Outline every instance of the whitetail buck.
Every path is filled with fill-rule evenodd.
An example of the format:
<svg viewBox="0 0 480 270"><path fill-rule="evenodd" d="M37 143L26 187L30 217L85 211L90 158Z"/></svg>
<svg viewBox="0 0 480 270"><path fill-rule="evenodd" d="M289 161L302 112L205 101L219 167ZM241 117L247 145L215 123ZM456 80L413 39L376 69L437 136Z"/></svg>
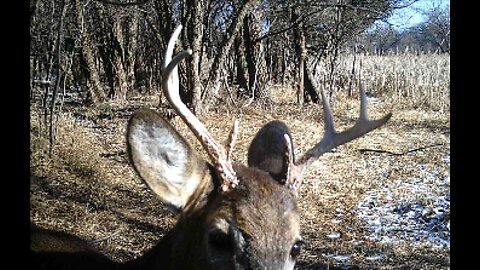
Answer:
<svg viewBox="0 0 480 270"><path fill-rule="evenodd" d="M236 121L225 145L217 143L202 124L179 99L177 64L193 52L189 50L180 53L172 59L174 45L181 27L177 27L170 40L166 52L162 82L167 99L198 139L208 154L211 162L205 161L168 122L157 113L149 109L141 109L134 113L128 124L127 137L129 157L138 175L159 198L170 205L180 213L176 224L155 247L139 258L123 263L114 262L89 248L81 239L62 233L32 227L31 246L34 262L41 269L255 269L269 270L292 269L301 250L302 242L296 193L306 169L322 154L336 147L361 136L385 124L391 116L390 113L378 120L368 120L364 87L360 87L361 106L359 119L354 126L337 134L327 100L323 98L325 125L325 136L299 159L295 161L292 141L287 126L279 121L273 121L264 126L254 138L248 151L248 167L231 161L231 153L235 142L238 126Z"/></svg>

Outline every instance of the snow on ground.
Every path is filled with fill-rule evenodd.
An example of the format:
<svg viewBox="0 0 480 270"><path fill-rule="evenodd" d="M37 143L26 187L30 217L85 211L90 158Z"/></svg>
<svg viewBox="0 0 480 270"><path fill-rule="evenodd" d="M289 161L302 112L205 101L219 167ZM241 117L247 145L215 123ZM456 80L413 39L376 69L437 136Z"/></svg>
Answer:
<svg viewBox="0 0 480 270"><path fill-rule="evenodd" d="M442 175L435 168L419 165L418 169L420 175L407 179L391 181L378 181L380 188L366 192L359 202L355 210L357 217L361 219L366 223L366 227L370 234L366 236L367 240L395 244L407 241L414 245L422 245L427 244L437 248L450 248L450 179L449 175ZM449 163L449 157L443 160Z"/></svg>

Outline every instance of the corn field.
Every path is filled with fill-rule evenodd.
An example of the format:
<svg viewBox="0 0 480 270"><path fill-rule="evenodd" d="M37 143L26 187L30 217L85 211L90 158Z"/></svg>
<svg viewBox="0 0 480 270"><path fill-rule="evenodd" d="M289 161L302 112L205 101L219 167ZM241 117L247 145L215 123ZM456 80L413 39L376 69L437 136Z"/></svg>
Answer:
<svg viewBox="0 0 480 270"><path fill-rule="evenodd" d="M446 54L429 54L407 52L403 53L394 53L386 55L349 54L339 57L334 79L336 91L342 91L351 93L356 91L359 78L363 81L370 97L381 97L384 102L392 103L402 109L414 109L418 108L436 111L448 111L450 107L450 56ZM319 62L315 74L318 82L327 76L328 70L326 62Z"/></svg>

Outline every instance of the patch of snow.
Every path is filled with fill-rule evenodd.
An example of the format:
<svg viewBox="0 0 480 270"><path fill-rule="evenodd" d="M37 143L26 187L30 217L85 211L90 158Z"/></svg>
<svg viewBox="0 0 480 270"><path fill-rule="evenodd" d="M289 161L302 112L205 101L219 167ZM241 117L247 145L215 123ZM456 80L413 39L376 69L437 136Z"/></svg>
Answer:
<svg viewBox="0 0 480 270"><path fill-rule="evenodd" d="M339 232L332 232L326 235L326 237L330 239L337 239L341 237L341 233Z"/></svg>
<svg viewBox="0 0 480 270"><path fill-rule="evenodd" d="M443 161L448 164L450 164L450 155L445 156L443 159L442 157L442 161Z"/></svg>
<svg viewBox="0 0 480 270"><path fill-rule="evenodd" d="M395 244L407 241L415 245L418 245L427 243L434 247L439 248L450 248L450 197L448 189L439 195L438 192L432 192L432 183L438 183L442 186L449 186L449 177L441 177L436 171L422 171L422 180L414 179L409 179L410 181L400 181L396 182L392 185L384 186L377 190L372 190L365 193L354 210L357 217L363 220L366 224L366 228L371 232L366 238L367 240L390 244ZM430 181L435 177L437 181Z"/></svg>
<svg viewBox="0 0 480 270"><path fill-rule="evenodd" d="M380 102L378 98L372 97L367 96L367 101L373 105L378 105Z"/></svg>
<svg viewBox="0 0 480 270"><path fill-rule="evenodd" d="M350 259L350 256L343 255L327 254L323 254L325 257L333 259L337 261L341 261L342 262L346 261Z"/></svg>
<svg viewBox="0 0 480 270"><path fill-rule="evenodd" d="M380 254L378 255L367 256L366 255L365 260L372 262L373 262L383 259L384 257L384 256Z"/></svg>

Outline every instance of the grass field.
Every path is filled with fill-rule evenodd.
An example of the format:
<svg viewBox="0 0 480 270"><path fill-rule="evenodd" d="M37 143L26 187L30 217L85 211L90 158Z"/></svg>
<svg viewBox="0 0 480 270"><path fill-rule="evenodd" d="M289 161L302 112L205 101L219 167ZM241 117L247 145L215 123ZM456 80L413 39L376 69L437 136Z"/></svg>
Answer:
<svg viewBox="0 0 480 270"><path fill-rule="evenodd" d="M301 210L303 236L307 243L295 269L418 269L450 269L450 165L449 60L447 56L414 55L383 58L372 56L362 59L362 77L370 94L376 101L368 106L371 118L378 118L391 111L393 116L386 126L374 131L323 156L311 167L300 190L299 205ZM127 158L125 140L126 123L134 110L140 107L157 108L158 97L131 97L127 105L108 104L92 108L65 105L58 121L57 143L52 157L48 157L48 141L44 135L46 130L37 104L31 104L31 173L30 186L31 220L42 227L56 229L78 235L92 242L101 251L118 260L124 260L139 256L154 245L175 222L175 216L151 194L136 175ZM273 87L269 90L276 104L268 108L223 106L214 108L201 119L219 141L225 140L234 119L240 119L240 129L234 159L246 163L247 148L256 131L267 122L274 119L282 120L290 127L296 154L301 155L316 143L323 135L322 109L320 105L312 104L300 106L294 103L296 95L291 88ZM354 124L358 111L359 103L355 95L350 97L340 88L333 108L337 130L342 130ZM180 119L176 117L171 121L200 153L204 153ZM346 57L344 66L345 70L352 69Z"/></svg>

